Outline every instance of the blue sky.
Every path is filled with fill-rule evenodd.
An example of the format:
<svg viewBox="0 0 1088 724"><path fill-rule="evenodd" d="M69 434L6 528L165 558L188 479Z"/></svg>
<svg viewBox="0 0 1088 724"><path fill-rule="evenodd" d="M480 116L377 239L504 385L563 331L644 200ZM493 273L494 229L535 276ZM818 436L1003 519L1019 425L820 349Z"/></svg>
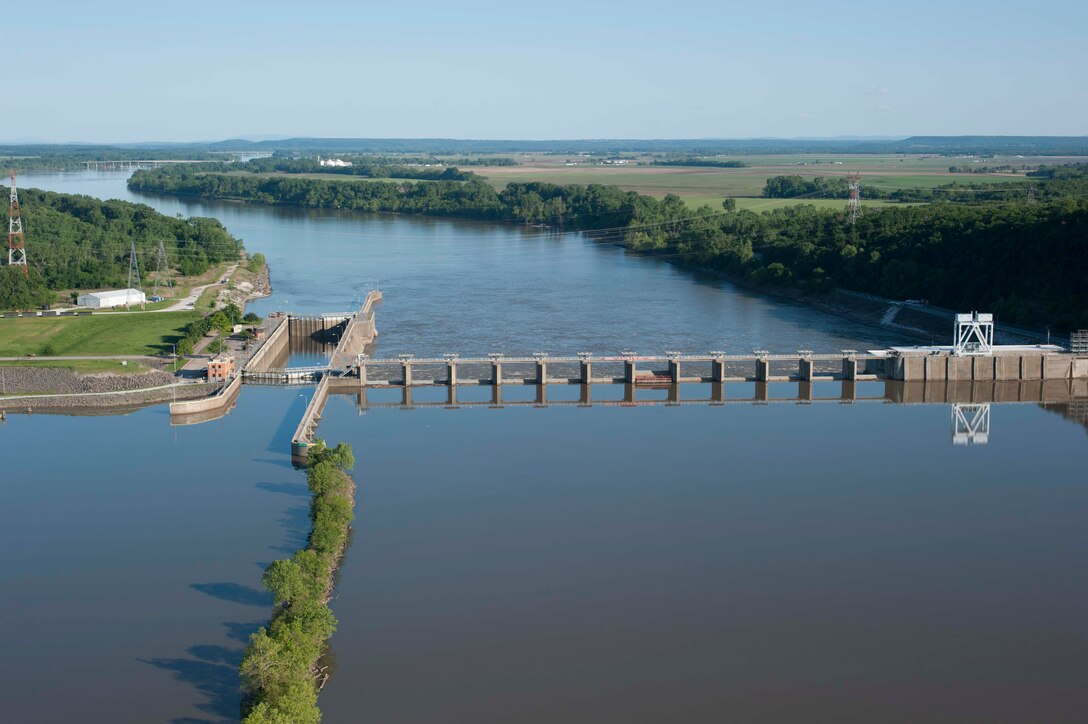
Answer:
<svg viewBox="0 0 1088 724"><path fill-rule="evenodd" d="M481 2L248 2L54 2L16 3L5 9L3 59L15 67L14 92L5 91L0 140L93 141L204 140L240 136L448 137L469 138L655 138L955 134L1088 135L1088 3L1057 0L1047 3L916 1L908 3L718 2Z"/></svg>

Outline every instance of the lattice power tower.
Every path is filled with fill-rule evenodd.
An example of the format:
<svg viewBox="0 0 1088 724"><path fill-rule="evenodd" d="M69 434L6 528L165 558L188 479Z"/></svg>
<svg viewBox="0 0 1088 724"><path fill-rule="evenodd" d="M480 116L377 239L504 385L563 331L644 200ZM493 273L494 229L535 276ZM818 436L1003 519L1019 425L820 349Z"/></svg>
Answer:
<svg viewBox="0 0 1088 724"><path fill-rule="evenodd" d="M850 223L854 223L857 219L861 212L860 203L860 189L861 177L860 172L851 172L846 175L846 179L848 187L848 203L847 210Z"/></svg>
<svg viewBox="0 0 1088 724"><path fill-rule="evenodd" d="M11 172L9 223L8 241L9 247L8 264L21 266L25 277L28 276L28 265L25 250L25 244L21 214L16 187L16 172Z"/></svg>

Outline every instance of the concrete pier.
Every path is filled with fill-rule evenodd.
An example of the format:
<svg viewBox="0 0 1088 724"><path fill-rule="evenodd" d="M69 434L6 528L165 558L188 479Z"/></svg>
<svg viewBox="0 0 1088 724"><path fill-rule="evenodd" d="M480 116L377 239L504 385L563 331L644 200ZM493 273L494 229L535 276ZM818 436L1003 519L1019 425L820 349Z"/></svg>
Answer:
<svg viewBox="0 0 1088 724"><path fill-rule="evenodd" d="M588 359L581 359L579 363L579 368L580 376L579 380L581 384L586 385L592 384L592 362Z"/></svg>
<svg viewBox="0 0 1088 724"><path fill-rule="evenodd" d="M674 384L680 382L680 367L681 365L679 357L670 357L668 360L668 371L670 379Z"/></svg>
<svg viewBox="0 0 1088 724"><path fill-rule="evenodd" d="M770 362L768 356L759 356L755 358L755 377L756 381L767 382L769 379Z"/></svg>
<svg viewBox="0 0 1088 724"><path fill-rule="evenodd" d="M805 356L800 358L799 363L799 376L802 381L811 382L814 378L814 364L811 356Z"/></svg>
<svg viewBox="0 0 1088 724"><path fill-rule="evenodd" d="M842 369L841 378L844 380L856 380L858 376L858 361L856 357L845 356L842 361Z"/></svg>
<svg viewBox="0 0 1088 724"><path fill-rule="evenodd" d="M711 381L720 384L725 382L725 376L726 366L724 356L716 356L711 361Z"/></svg>

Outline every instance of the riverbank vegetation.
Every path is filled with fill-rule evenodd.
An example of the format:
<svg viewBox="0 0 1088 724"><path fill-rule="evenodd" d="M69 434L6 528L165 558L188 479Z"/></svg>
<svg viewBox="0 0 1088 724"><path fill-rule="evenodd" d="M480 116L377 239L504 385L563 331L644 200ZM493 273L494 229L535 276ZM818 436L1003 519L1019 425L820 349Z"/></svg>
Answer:
<svg viewBox="0 0 1088 724"><path fill-rule="evenodd" d="M6 266L0 269L0 309L30 309L55 303L59 292L66 292L65 301L71 301L71 290L122 288L128 284L129 258L134 243L144 282L150 282L157 272L159 243L167 255L163 283L180 275L188 277L201 275L216 264L240 258L242 243L228 233L218 220L207 218L181 219L161 214L146 205L114 200L103 201L87 196L55 193L31 189L19 189L30 274L24 277L23 270Z"/></svg>
<svg viewBox="0 0 1088 724"><path fill-rule="evenodd" d="M311 449L306 477L311 496L310 516L312 527L307 546L288 559L277 560L267 567L262 580L264 587L274 596L275 610L270 623L252 635L239 669L244 697L241 713L243 724L311 724L321 721L316 698L327 677L320 663L337 623L328 604L334 583L334 576L348 544L354 505L355 485L347 472L355 465L351 447L343 443L328 449L319 439Z"/></svg>
<svg viewBox="0 0 1088 724"><path fill-rule="evenodd" d="M721 272L764 285L798 288L818 293L836 286L893 298L923 298L950 308L992 310L1006 321L1024 325L1049 325L1060 331L1088 323L1088 302L1082 292L1088 269L1088 202L1081 194L1062 195L1061 188L1077 190L1088 176L1088 170L1071 171L1042 203L1003 201L981 204L937 203L869 209L853 224L841 210L800 205L759 214L748 211L690 209L676 195L658 199L608 186L511 183L499 192L481 181L419 183L358 182L344 183L299 178L267 179L193 173L180 169L135 173L130 182L133 188L261 202L523 222L593 232L598 241L622 243L633 250Z"/></svg>

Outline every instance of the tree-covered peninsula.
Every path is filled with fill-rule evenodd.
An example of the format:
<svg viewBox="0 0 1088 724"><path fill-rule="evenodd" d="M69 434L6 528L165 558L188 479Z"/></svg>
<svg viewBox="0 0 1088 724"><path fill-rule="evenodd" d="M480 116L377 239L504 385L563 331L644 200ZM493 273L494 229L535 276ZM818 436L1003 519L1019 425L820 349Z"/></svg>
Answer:
<svg viewBox="0 0 1088 724"><path fill-rule="evenodd" d="M499 192L480 179L426 183L314 179L295 176L260 177L176 169L137 172L128 182L133 189L280 204L433 215L542 224L592 232L597 240L620 243L633 250L724 273L767 286L791 287L818 292L838 287L896 298L922 298L949 308L993 310L1010 323L1048 325L1059 331L1088 325L1088 302L1083 293L1088 276L1088 200L1079 191L1088 170L1064 171L1045 201L999 200L982 203L945 203L867 209L855 224L841 211L802 205L762 213L705 207L692 211L675 195L659 199L609 186L512 183Z"/></svg>
<svg viewBox="0 0 1088 724"><path fill-rule="evenodd" d="M127 286L129 259L133 245L146 283L157 269L160 241L164 250L168 271L186 276L197 276L218 263L239 258L243 247L217 220L208 218L182 219L161 214L149 206L116 200L104 201L87 196L55 193L32 189L19 189L29 265L26 277L21 268L0 266L0 309L27 309L50 304L58 300L58 293L76 290Z"/></svg>

